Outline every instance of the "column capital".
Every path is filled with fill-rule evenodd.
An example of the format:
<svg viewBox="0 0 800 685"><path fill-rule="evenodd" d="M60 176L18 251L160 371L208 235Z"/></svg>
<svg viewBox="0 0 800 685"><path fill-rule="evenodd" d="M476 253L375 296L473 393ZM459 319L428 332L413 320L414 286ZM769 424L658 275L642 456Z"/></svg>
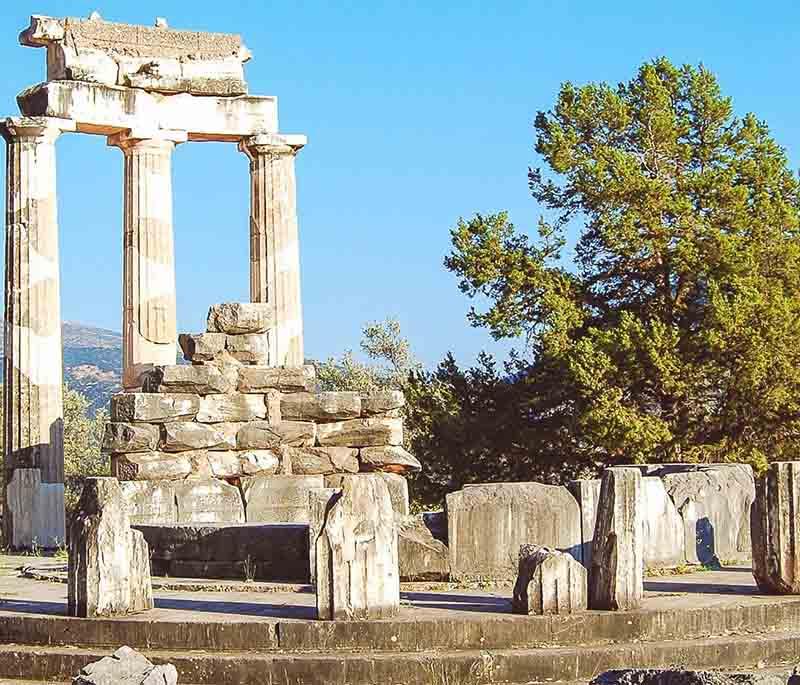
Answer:
<svg viewBox="0 0 800 685"><path fill-rule="evenodd" d="M108 136L107 141L108 146L118 147L125 152L132 150L172 151L176 145L188 141L187 131L165 130L156 130L131 129Z"/></svg>
<svg viewBox="0 0 800 685"><path fill-rule="evenodd" d="M288 134L260 133L242 139L239 143L239 150L247 155L251 160L261 155L294 155L307 144L307 136L299 134Z"/></svg>
<svg viewBox="0 0 800 685"><path fill-rule="evenodd" d="M55 141L62 132L76 131L76 122L72 120L53 117L23 117L8 117L0 121L0 135L9 142L18 139L30 138Z"/></svg>

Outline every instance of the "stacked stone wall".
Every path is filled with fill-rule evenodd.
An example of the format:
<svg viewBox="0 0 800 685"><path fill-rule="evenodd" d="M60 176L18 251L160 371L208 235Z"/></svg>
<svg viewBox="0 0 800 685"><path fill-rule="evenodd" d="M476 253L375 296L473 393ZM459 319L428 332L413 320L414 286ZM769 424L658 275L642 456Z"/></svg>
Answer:
<svg viewBox="0 0 800 685"><path fill-rule="evenodd" d="M353 392L318 392L314 366L270 367L270 310L268 305L234 303L211 307L206 333L179 336L188 365L157 366L143 374L140 390L116 394L111 401L111 421L106 426L103 447L111 456L112 472L123 484L135 524L262 523L308 523L308 492L328 485L336 487L337 475L377 471L386 479L397 513L408 514L408 491L403 475L420 468L419 462L402 447L404 395L398 391L379 391L364 395Z"/></svg>

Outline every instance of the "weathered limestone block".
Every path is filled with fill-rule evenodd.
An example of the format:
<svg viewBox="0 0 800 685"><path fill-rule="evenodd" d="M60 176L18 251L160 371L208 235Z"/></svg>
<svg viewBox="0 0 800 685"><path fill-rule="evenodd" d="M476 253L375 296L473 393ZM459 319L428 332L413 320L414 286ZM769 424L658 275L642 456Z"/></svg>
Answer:
<svg viewBox="0 0 800 685"><path fill-rule="evenodd" d="M403 423L401 418L370 418L366 419L356 419L317 425L317 441L320 446L337 446L364 447L394 445L401 445L403 436Z"/></svg>
<svg viewBox="0 0 800 685"><path fill-rule="evenodd" d="M110 657L105 657L82 668L80 674L73 679L73 685L177 685L178 677L176 668L171 664L160 665L156 666L140 653L127 646L122 646Z"/></svg>
<svg viewBox="0 0 800 685"><path fill-rule="evenodd" d="M369 416L391 412L400 409L405 406L405 397L402 391L396 390L382 390L380 391L373 391L362 396L362 415Z"/></svg>
<svg viewBox="0 0 800 685"><path fill-rule="evenodd" d="M667 465L650 470L649 475L662 477L667 492L684 522L685 560L691 564L737 563L749 560L751 551L750 530L750 509L755 496L754 476L750 466L739 464L723 464L695 465Z"/></svg>
<svg viewBox="0 0 800 685"><path fill-rule="evenodd" d="M58 117L76 122L82 130L90 130L107 135L139 127L144 119L154 131L186 130L189 140L206 140L231 141L261 131L277 131L277 100L274 96L262 97L245 96L234 98L182 94L170 97L165 97L142 90L72 81L56 81L29 87L18 96L19 107L26 116ZM305 136L283 135L286 140L305 142Z"/></svg>
<svg viewBox="0 0 800 685"><path fill-rule="evenodd" d="M152 524L173 524L177 522L177 506L175 496L174 482L168 481L122 481L119 486L129 511L131 525Z"/></svg>
<svg viewBox="0 0 800 685"><path fill-rule="evenodd" d="M252 302L250 303L226 303L214 305L209 309L207 320L207 332L217 332L235 335L265 333L274 323L271 307L267 304Z"/></svg>
<svg viewBox="0 0 800 685"><path fill-rule="evenodd" d="M316 384L316 374L314 365L306 365L295 367L242 366L239 370L239 378L238 391L245 393L262 393L268 390L273 389L288 393L313 391Z"/></svg>
<svg viewBox="0 0 800 685"><path fill-rule="evenodd" d="M135 480L181 480L192 473L192 452L176 453L154 452L144 452L112 454L111 459L111 474L122 481Z"/></svg>
<svg viewBox="0 0 800 685"><path fill-rule="evenodd" d="M446 495L451 573L455 580L493 579L512 580L516 577L518 562L517 553L521 545L531 542L567 552L579 559L581 540L580 515L576 501L564 486L554 486L537 483L501 483L477 485Z"/></svg>
<svg viewBox="0 0 800 685"><path fill-rule="evenodd" d="M280 407L282 393L278 390L266 390L264 397L267 410L267 415L266 419L271 425L279 425L283 420ZM315 432L315 439L316 437L316 430Z"/></svg>
<svg viewBox="0 0 800 685"><path fill-rule="evenodd" d="M184 422L171 422L163 424L164 431L161 449L166 452L179 452L203 449L217 450L236 449L236 435L238 431L238 425L229 423L225 424L206 424L182 421Z"/></svg>
<svg viewBox="0 0 800 685"><path fill-rule="evenodd" d="M109 422L105 424L102 445L103 452L110 453L148 451L155 451L158 447L160 436L160 429L158 425Z"/></svg>
<svg viewBox="0 0 800 685"><path fill-rule="evenodd" d="M587 570L591 564L591 554L601 482L598 478L591 480L575 480L567 483L567 487L578 503L581 519L581 536L582 542L580 559Z"/></svg>
<svg viewBox="0 0 800 685"><path fill-rule="evenodd" d="M3 514L6 545L13 549L29 549L35 546L51 549L63 544L66 537L64 499L64 483L42 483L40 468L15 468L6 474L8 481L5 488L5 498Z"/></svg>
<svg viewBox="0 0 800 685"><path fill-rule="evenodd" d="M358 473L359 465L357 457L358 453L357 449L345 447L288 447L287 449L292 465L292 473L298 475L313 475L317 474L326 475L340 473Z"/></svg>
<svg viewBox="0 0 800 685"><path fill-rule="evenodd" d="M567 614L578 612L587 609L587 572L583 565L568 554L537 545L522 545L519 551L518 575L513 592L512 609L514 613L530 615Z"/></svg>
<svg viewBox="0 0 800 685"><path fill-rule="evenodd" d="M603 472L589 578L588 604L591 609L625 610L638 608L643 598L644 550L642 514L642 479L639 470L628 468L610 468Z"/></svg>
<svg viewBox="0 0 800 685"><path fill-rule="evenodd" d="M751 515L752 573L761 592L777 594L800 594L800 462L776 462L771 464L766 472L755 481L755 497Z"/></svg>
<svg viewBox="0 0 800 685"><path fill-rule="evenodd" d="M672 568L685 563L684 523L673 502L667 493L662 480L657 477L643 477L642 482L642 511L644 555L645 568Z"/></svg>
<svg viewBox="0 0 800 685"><path fill-rule="evenodd" d="M284 454L283 450L246 450L238 452L242 476L248 476L279 474L288 475L293 473L291 459Z"/></svg>
<svg viewBox="0 0 800 685"><path fill-rule="evenodd" d="M381 471L399 474L406 474L421 471L421 465L418 460L401 446L391 445L378 447L364 447L358 452L362 470L367 471Z"/></svg>
<svg viewBox="0 0 800 685"><path fill-rule="evenodd" d="M157 394L133 393L118 393L111 398L111 420L118 422L134 422L163 423L168 421L191 420L196 416L200 408L200 397L193 394Z"/></svg>
<svg viewBox="0 0 800 685"><path fill-rule="evenodd" d="M447 546L441 541L435 538L431 530L426 523L424 515L398 517L399 571L401 581L448 581L450 575L449 552Z"/></svg>
<svg viewBox="0 0 800 685"><path fill-rule="evenodd" d="M217 394L201 397L199 405L199 410L196 416L197 421L203 423L232 422L247 422L265 418L267 413L264 396L258 395L234 394Z"/></svg>
<svg viewBox="0 0 800 685"><path fill-rule="evenodd" d="M248 423L241 428L237 434L237 445L239 449L267 449L285 445L295 447L313 447L316 437L316 426L313 422L290 421L282 421L276 424L265 421L254 421Z"/></svg>
<svg viewBox="0 0 800 685"><path fill-rule="evenodd" d="M246 510L246 520L250 522L271 523L308 523L310 519L309 504L309 492L313 489L324 487L322 475L276 475L274 476L259 476L242 479L242 488Z"/></svg>
<svg viewBox="0 0 800 685"><path fill-rule="evenodd" d="M242 501L238 488L223 481L213 478L208 479L198 478L183 481L175 486L178 523L243 523L245 519Z"/></svg>
<svg viewBox="0 0 800 685"><path fill-rule="evenodd" d="M393 510L395 511L396 516L401 517L407 516L410 512L410 506L408 488L408 484L405 478L397 474L377 472L373 474L360 474L362 475L377 476L383 479L387 486L389 492ZM341 473L326 475L325 480L325 485L330 488L341 488L343 481L351 474Z"/></svg>
<svg viewBox="0 0 800 685"><path fill-rule="evenodd" d="M226 350L235 359L246 364L260 364L265 365L269 363L269 333L226 335Z"/></svg>
<svg viewBox="0 0 800 685"><path fill-rule="evenodd" d="M323 620L364 620L390 618L399 612L400 592L397 529L388 490L382 477L367 475L351 475L343 478L341 495L336 496L328 509L324 524L316 542L316 584L318 617Z"/></svg>
<svg viewBox="0 0 800 685"><path fill-rule="evenodd" d="M284 419L323 421L333 421L358 417L361 413L361 399L359 394L354 392L324 392L314 393L296 393L284 394L281 399L281 414Z"/></svg>
<svg viewBox="0 0 800 685"><path fill-rule="evenodd" d="M304 363L303 342L303 326L300 287L300 262L296 203L295 156L307 141L301 136L291 137L264 132L240 141L239 149L246 154L250 162L250 302L266 303L273 315L274 326L270 332L270 364L274 366L299 366Z"/></svg>
<svg viewBox="0 0 800 685"><path fill-rule="evenodd" d="M329 510L335 501L333 496L341 494L341 489L325 487L312 489L308 491L309 504L309 535L308 539L309 544L310 580L312 584L316 584L316 543L321 533Z"/></svg>
<svg viewBox="0 0 800 685"><path fill-rule="evenodd" d="M594 678L589 685L787 685L787 674L777 670L760 668L756 671L683 670L679 668L651 668L627 669L608 670ZM794 685L794 675L788 678L789 685Z"/></svg>
<svg viewBox="0 0 800 685"><path fill-rule="evenodd" d="M206 395L218 393L234 393L238 380L238 371L236 367L222 367L209 365L171 365L157 367L149 373L143 388L145 392L170 393L190 393L200 395Z"/></svg>
<svg viewBox="0 0 800 685"><path fill-rule="evenodd" d="M141 533L132 530L127 505L116 478L88 478L75 513L70 522L68 541L69 564L68 581L68 615L81 617L114 616L143 611L154 608L150 576L148 547Z"/></svg>
<svg viewBox="0 0 800 685"><path fill-rule="evenodd" d="M180 346L187 361L196 362L206 362L214 360L222 353L225 348L226 337L224 333L201 333L197 334L179 334L178 341Z"/></svg>

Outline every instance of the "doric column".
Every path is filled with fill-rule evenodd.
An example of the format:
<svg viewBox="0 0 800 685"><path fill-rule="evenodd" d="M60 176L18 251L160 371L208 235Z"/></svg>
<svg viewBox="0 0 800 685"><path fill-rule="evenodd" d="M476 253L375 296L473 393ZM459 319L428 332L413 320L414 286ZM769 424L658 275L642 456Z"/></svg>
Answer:
<svg viewBox="0 0 800 685"><path fill-rule="evenodd" d="M269 362L271 366L301 366L304 362L302 312L300 290L300 272L294 160L296 154L305 144L306 136L294 135L260 134L241 141L240 148L250 159L251 191L250 237L250 301L272 304L275 324L269 335Z"/></svg>
<svg viewBox="0 0 800 685"><path fill-rule="evenodd" d="M7 143L6 202L6 237L4 401L4 465L5 475L3 527L6 545L16 548L33 546L52 547L65 541L62 364L55 141L63 130L74 130L75 122L51 118L11 118L3 121L0 130Z"/></svg>
<svg viewBox="0 0 800 685"><path fill-rule="evenodd" d="M185 133L148 137L132 132L110 136L108 144L120 148L124 155L124 202L123 333L123 388L134 389L141 385L142 374L153 366L175 364L177 340L171 170L171 156L176 144L186 139Z"/></svg>

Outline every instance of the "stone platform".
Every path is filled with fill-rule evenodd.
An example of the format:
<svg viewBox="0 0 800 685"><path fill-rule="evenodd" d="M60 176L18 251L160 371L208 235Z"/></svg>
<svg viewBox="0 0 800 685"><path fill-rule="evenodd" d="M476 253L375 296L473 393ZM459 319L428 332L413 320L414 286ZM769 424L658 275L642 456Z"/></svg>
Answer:
<svg viewBox="0 0 800 685"><path fill-rule="evenodd" d="M800 651L800 597L774 597L759 594L748 569L731 568L720 571L647 579L644 607L632 612L588 612L565 616L512 616L510 588L480 590L448 585L405 585L402 594L402 608L397 619L369 622L324 622L315 620L314 595L308 586L282 586L276 592L250 593L247 583L230 582L222 591L155 590L155 610L123 619L79 619L66 617L66 588L63 584L29 580L7 570L0 580L0 678L67 680L83 666L124 643L142 651L154 661L175 663L182 682L224 685L268 682L361 684L382 682L412 685L434 683L509 683L586 680L608 668L681 664L693 667L744 667L795 662Z"/></svg>

